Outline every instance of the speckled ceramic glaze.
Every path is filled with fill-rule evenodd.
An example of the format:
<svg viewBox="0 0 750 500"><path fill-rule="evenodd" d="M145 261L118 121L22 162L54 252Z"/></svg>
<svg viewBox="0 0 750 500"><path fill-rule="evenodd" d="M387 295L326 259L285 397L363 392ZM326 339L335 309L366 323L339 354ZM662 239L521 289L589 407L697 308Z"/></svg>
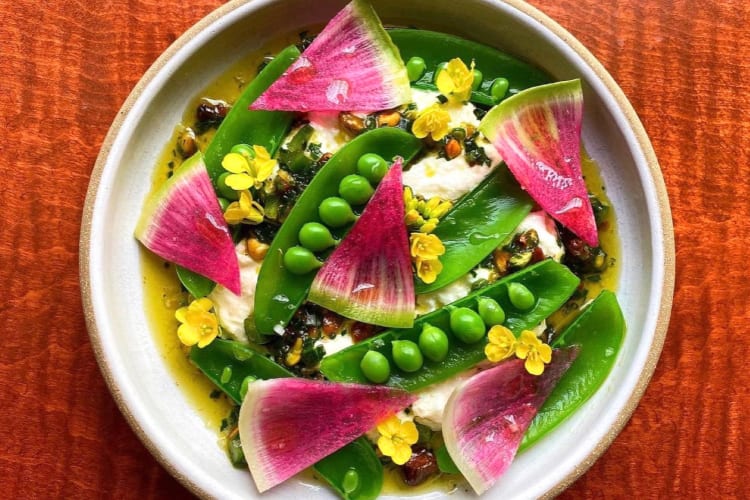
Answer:
<svg viewBox="0 0 750 500"><path fill-rule="evenodd" d="M309 0L232 1L198 23L178 40L155 62L133 91L109 131L93 173L86 204L81 237L81 279L89 332L100 366L116 401L142 441L166 468L196 494L207 497L247 498L259 495L248 472L233 468L217 444L216 432L206 427L174 382L150 332L145 312L138 244L132 232L150 185L152 170L187 102L238 59L278 36L327 22L346 2L321 0L311 9ZM609 197L616 208L618 229L622 243L620 280L617 291L629 328L614 370L597 394L569 419L518 458L487 496L519 499L555 495L583 473L609 445L631 415L654 370L667 329L673 289L674 267L673 233L668 202L657 160L640 122L621 90L598 62L578 41L539 11L518 1L463 0L459 6L452 0L373 1L377 11L386 23L410 25L452 33L502 49L541 67L558 79L582 78L586 105L582 138L591 156L599 162ZM270 498L331 498L335 495L322 485L311 486L309 481L291 480L263 495ZM474 493L456 491L454 498L475 498Z"/></svg>

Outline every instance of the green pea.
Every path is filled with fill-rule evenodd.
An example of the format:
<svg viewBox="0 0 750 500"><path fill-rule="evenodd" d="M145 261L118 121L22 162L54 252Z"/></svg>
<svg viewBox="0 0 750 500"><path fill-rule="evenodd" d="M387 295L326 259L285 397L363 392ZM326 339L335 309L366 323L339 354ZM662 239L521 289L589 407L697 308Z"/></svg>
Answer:
<svg viewBox="0 0 750 500"><path fill-rule="evenodd" d="M492 97L495 103L499 103L505 96L509 88L509 81L506 79L501 77L494 80L491 86L490 91Z"/></svg>
<svg viewBox="0 0 750 500"><path fill-rule="evenodd" d="M381 353L377 351L368 351L361 360L360 367L366 378L372 382L377 383L383 383L387 381L390 375L390 365L388 359Z"/></svg>
<svg viewBox="0 0 750 500"><path fill-rule="evenodd" d="M223 369L220 376L220 381L222 384L226 384L231 380L232 374L232 367L228 365L223 368Z"/></svg>
<svg viewBox="0 0 750 500"><path fill-rule="evenodd" d="M232 174L229 172L223 172L218 178L216 182L218 194L222 197L226 199L231 201L235 201L239 199L239 193L227 185L226 182L227 177Z"/></svg>
<svg viewBox="0 0 750 500"><path fill-rule="evenodd" d="M230 150L231 154L232 153L240 154L248 160L251 160L255 158L255 152L251 146L247 144L235 144Z"/></svg>
<svg viewBox="0 0 750 500"><path fill-rule="evenodd" d="M221 197L218 197L218 199L220 206L222 212L225 212L231 202L225 198Z"/></svg>
<svg viewBox="0 0 750 500"><path fill-rule="evenodd" d="M450 312L450 326L453 333L458 339L468 344L477 342L483 338L486 332L485 325L479 314L475 311L466 307L459 307Z"/></svg>
<svg viewBox="0 0 750 500"><path fill-rule="evenodd" d="M474 76L472 84L472 90L475 91L479 88L483 80L483 75L481 71L477 69L473 69L473 76Z"/></svg>
<svg viewBox="0 0 750 500"><path fill-rule="evenodd" d="M423 356L417 344L409 340L397 340L392 342L392 353L393 359L398 368L406 372L414 372L420 369L423 364Z"/></svg>
<svg viewBox="0 0 750 500"><path fill-rule="evenodd" d="M385 159L378 155L373 153L368 153L361 156L358 160L357 167L359 174L366 178L373 184L378 184L386 174L388 170L388 165Z"/></svg>
<svg viewBox="0 0 750 500"><path fill-rule="evenodd" d="M447 334L441 329L431 325L426 322L418 339L419 346L424 356L433 361L438 362L442 361L446 358L449 348L449 340Z"/></svg>
<svg viewBox="0 0 750 500"><path fill-rule="evenodd" d="M286 251L283 257L283 262L286 269L293 274L303 275L322 266L322 264L311 251L306 248L299 246L293 246Z"/></svg>
<svg viewBox="0 0 750 500"><path fill-rule="evenodd" d="M410 82L414 82L420 79L424 73L426 69L426 64L424 58L414 56L409 59L406 64L406 68L407 72Z"/></svg>
<svg viewBox="0 0 750 500"><path fill-rule="evenodd" d="M373 194L374 191L367 178L356 174L346 175L340 182L339 187L339 193L341 197L353 205L361 205L367 202Z"/></svg>
<svg viewBox="0 0 750 500"><path fill-rule="evenodd" d="M478 297L478 312L486 326L490 327L496 325L502 325L505 321L505 313L501 306L494 299L487 297Z"/></svg>
<svg viewBox="0 0 750 500"><path fill-rule="evenodd" d="M250 384L255 381L257 380L257 378L251 375L247 375L243 380L240 387L239 394L241 399L244 400Z"/></svg>
<svg viewBox="0 0 750 500"><path fill-rule="evenodd" d="M332 228L340 228L352 222L357 218L347 201L338 197L330 197L323 200L319 207L319 215L324 224Z"/></svg>
<svg viewBox="0 0 750 500"><path fill-rule="evenodd" d="M342 483L342 488L346 494L350 494L354 492L359 486L359 473L353 468L349 468L346 472L343 478Z"/></svg>
<svg viewBox="0 0 750 500"><path fill-rule="evenodd" d="M511 303L514 307L522 311L526 311L530 309L534 306L536 299L534 295L527 287L520 283L515 282L508 285L508 296Z"/></svg>
<svg viewBox="0 0 750 500"><path fill-rule="evenodd" d="M442 70L443 71L447 66L449 62L440 62L436 67L434 74L434 82L436 85L438 76Z"/></svg>
<svg viewBox="0 0 750 500"><path fill-rule="evenodd" d="M336 242L328 228L322 224L315 222L308 222L302 226L298 235L299 241L302 246L313 252L318 252L326 249L336 244Z"/></svg>

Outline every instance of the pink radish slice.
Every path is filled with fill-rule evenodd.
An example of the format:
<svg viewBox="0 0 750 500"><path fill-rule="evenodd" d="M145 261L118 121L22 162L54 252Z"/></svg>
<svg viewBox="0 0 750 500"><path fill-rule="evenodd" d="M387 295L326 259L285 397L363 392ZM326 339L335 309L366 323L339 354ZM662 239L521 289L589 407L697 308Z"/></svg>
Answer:
<svg viewBox="0 0 750 500"><path fill-rule="evenodd" d="M243 451L258 490L263 492L279 484L359 437L385 419L410 405L416 398L403 390L387 387L337 383L304 379L283 378L251 383L240 410L239 430Z"/></svg>
<svg viewBox="0 0 750 500"><path fill-rule="evenodd" d="M251 104L250 109L258 110L313 111L371 111L389 109L411 101L411 91L408 76L398 50L383 27L371 5L364 0L354 0L335 16L288 70Z"/></svg>
<svg viewBox="0 0 750 500"><path fill-rule="evenodd" d="M222 285L238 296L241 291L239 265L230 233L201 155L197 154L185 162L164 185L147 199L135 230L135 236L149 250L167 260L208 278Z"/></svg>
<svg viewBox="0 0 750 500"><path fill-rule="evenodd" d="M489 111L480 124L480 130L493 144L519 183L544 210L591 246L598 246L598 234L592 208L581 171L580 149L581 145L581 126L583 111L583 98L580 81L572 80L534 87L523 91L507 99Z"/></svg>
<svg viewBox="0 0 750 500"><path fill-rule="evenodd" d="M456 388L448 402L443 417L443 434L446 447L453 461L477 494L481 494L491 487L509 467L516 453L526 429L558 381L574 360L578 351L574 349L554 350L552 360L541 376L530 375L525 369L523 360L515 359L505 361L494 367L478 373Z"/></svg>
<svg viewBox="0 0 750 500"><path fill-rule="evenodd" d="M359 218L350 231L328 258L317 274L311 286L308 300L346 317L367 323L389 327L409 327L413 325L415 310L415 294L408 239L405 225L402 178L402 161L399 157L381 182Z"/></svg>

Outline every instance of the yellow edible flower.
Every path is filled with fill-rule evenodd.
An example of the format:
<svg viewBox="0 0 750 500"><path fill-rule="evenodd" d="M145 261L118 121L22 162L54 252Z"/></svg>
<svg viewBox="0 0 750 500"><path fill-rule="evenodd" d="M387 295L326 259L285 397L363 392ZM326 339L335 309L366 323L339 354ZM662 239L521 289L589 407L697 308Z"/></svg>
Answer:
<svg viewBox="0 0 750 500"><path fill-rule="evenodd" d="M474 79L474 61L472 61L470 69L460 58L455 58L448 62L447 66L439 72L436 81L436 85L439 91L453 101L464 102L468 100L470 96Z"/></svg>
<svg viewBox="0 0 750 500"><path fill-rule="evenodd" d="M175 317L181 324L178 329L177 333L181 342L187 346L192 346L197 344L199 348L203 348L212 342L218 334L218 322L215 314L210 312L213 307L213 302L209 299L204 297L193 301L187 306L177 309L175 313Z"/></svg>
<svg viewBox="0 0 750 500"><path fill-rule="evenodd" d="M450 131L450 115L437 104L433 105L423 110L414 122L412 126L412 132L415 137L422 139L430 135L434 141L438 141L447 135Z"/></svg>
<svg viewBox="0 0 750 500"><path fill-rule="evenodd" d="M272 174L277 163L273 158L272 160L269 153L264 146L253 145L254 158L237 153L230 153L224 156L221 166L231 174L226 177L226 185L237 191L242 191L254 187L259 188L263 183Z"/></svg>
<svg viewBox="0 0 750 500"><path fill-rule="evenodd" d="M550 363L551 359L552 350L550 346L542 342L537 337L534 333L528 330L523 330L519 338L516 348L516 356L521 359L526 359L524 365L527 371L533 375L541 375L545 369L545 364Z"/></svg>
<svg viewBox="0 0 750 500"><path fill-rule="evenodd" d="M425 260L417 258L415 262L417 270L417 276L426 284L434 283L438 274L442 271L443 267L442 263L437 258L433 259L427 259Z"/></svg>
<svg viewBox="0 0 750 500"><path fill-rule="evenodd" d="M402 465L408 461L412 453L411 446L417 442L419 435L416 426L413 421L400 421L396 415L394 415L377 425L377 430L380 435L377 444L382 454L390 457L395 464Z"/></svg>
<svg viewBox="0 0 750 500"><path fill-rule="evenodd" d="M439 222L437 218L430 218L422 224L419 228L420 232L427 234L431 233L436 227L438 223Z"/></svg>
<svg viewBox="0 0 750 500"><path fill-rule="evenodd" d="M231 203L224 212L225 221L229 224L237 224L241 223L254 224L260 224L264 218L264 207L257 202L253 200L252 195L248 190L244 190L239 193L239 200Z"/></svg>
<svg viewBox="0 0 750 500"><path fill-rule="evenodd" d="M513 355L516 349L517 344L515 336L510 329L501 325L496 325L491 327L488 333L488 343L485 347L485 353L488 360L495 363L503 360Z"/></svg>
<svg viewBox="0 0 750 500"><path fill-rule="evenodd" d="M410 228L416 228L423 233L431 233L436 227L440 218L444 216L452 207L452 203L437 196L433 197L426 201L415 196L409 186L404 188L405 220L406 225Z"/></svg>
<svg viewBox="0 0 750 500"><path fill-rule="evenodd" d="M445 248L441 240L436 236L432 234L416 233L411 233L410 237L411 243L410 249L412 257L416 259L427 260L437 259L441 255L445 254Z"/></svg>

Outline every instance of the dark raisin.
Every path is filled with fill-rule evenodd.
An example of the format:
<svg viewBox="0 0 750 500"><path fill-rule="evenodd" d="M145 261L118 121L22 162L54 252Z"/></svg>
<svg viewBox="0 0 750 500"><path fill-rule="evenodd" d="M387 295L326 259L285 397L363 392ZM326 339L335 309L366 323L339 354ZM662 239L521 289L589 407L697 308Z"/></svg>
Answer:
<svg viewBox="0 0 750 500"><path fill-rule="evenodd" d="M404 481L408 486L416 486L422 483L432 476L436 475L439 471L436 458L432 451L422 447L415 447L409 460L401 467Z"/></svg>

